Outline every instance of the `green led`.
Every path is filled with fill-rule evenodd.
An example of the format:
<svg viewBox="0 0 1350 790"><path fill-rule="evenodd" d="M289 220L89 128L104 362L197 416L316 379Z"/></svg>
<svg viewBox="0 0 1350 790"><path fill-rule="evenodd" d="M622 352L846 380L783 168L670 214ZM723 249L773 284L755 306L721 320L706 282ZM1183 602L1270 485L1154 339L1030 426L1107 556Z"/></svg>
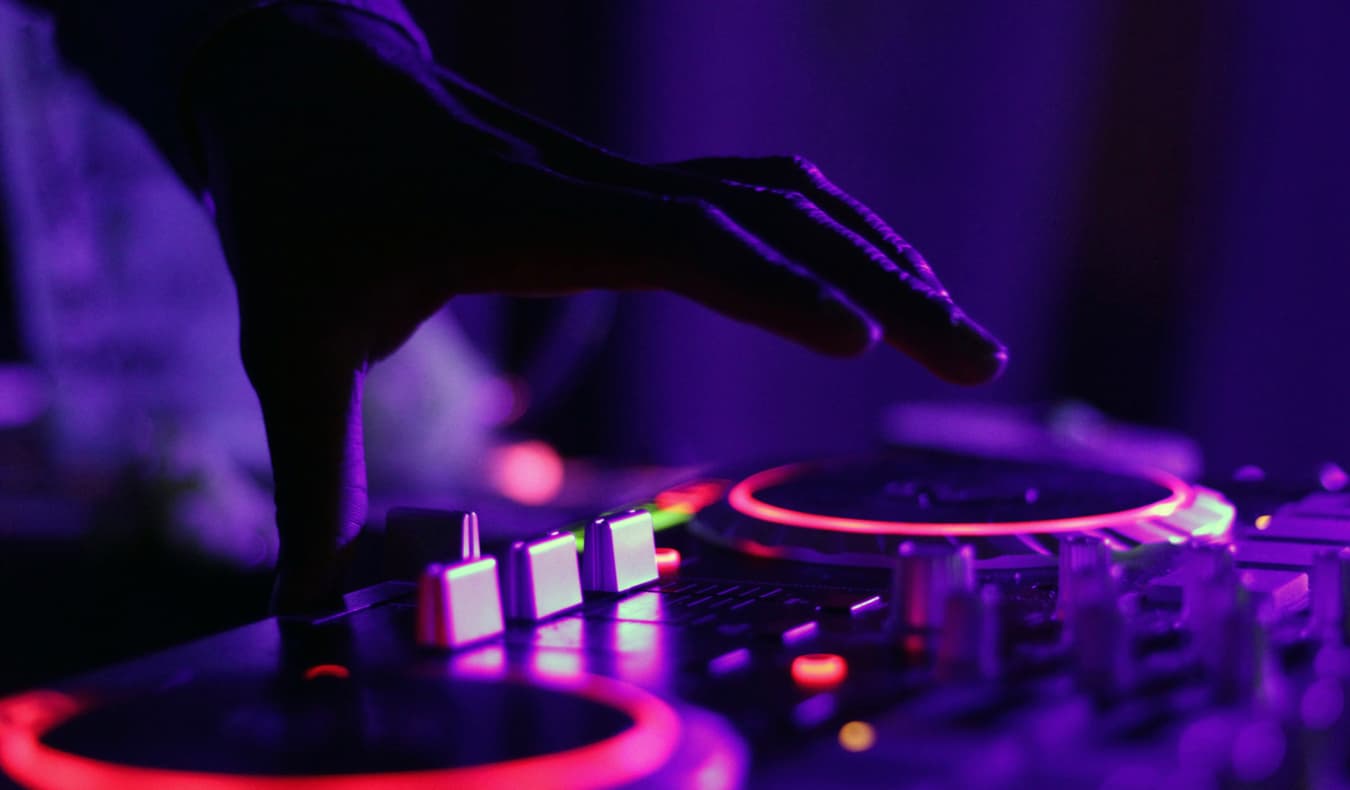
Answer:
<svg viewBox="0 0 1350 790"><path fill-rule="evenodd" d="M655 504L650 502L630 508L625 508L601 515L635 509L648 511L652 517L654 531L660 531L682 525L690 521L693 514L680 508L658 509ZM584 551L584 535L586 523L571 526L569 530L574 536L578 552Z"/></svg>

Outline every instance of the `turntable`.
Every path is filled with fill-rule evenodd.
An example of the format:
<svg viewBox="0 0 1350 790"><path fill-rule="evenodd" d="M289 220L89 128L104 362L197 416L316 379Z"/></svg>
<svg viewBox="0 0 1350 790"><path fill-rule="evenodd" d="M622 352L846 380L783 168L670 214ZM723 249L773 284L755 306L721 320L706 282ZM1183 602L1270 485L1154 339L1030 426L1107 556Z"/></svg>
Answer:
<svg viewBox="0 0 1350 790"><path fill-rule="evenodd" d="M0 702L0 767L23 787L337 788L478 786L647 787L1025 787L1270 786L1345 784L1350 774L1340 746L1350 734L1350 606L1350 497L1329 490L1281 500L1239 484L1226 494L1163 472L1095 462L1010 457L899 447L868 456L766 464L707 475L568 529L496 547L492 526L466 513L391 511L384 549L408 575L347 595L345 609L312 618L274 618Z"/></svg>

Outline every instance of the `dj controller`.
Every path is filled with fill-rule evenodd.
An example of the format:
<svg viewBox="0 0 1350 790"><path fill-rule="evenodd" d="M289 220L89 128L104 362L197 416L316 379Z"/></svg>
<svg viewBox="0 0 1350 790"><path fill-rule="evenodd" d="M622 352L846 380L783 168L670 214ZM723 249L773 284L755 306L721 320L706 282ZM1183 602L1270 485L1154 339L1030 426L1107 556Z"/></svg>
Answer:
<svg viewBox="0 0 1350 790"><path fill-rule="evenodd" d="M1165 473L1093 462L1000 457L898 447L870 455L723 470L548 534L502 543L472 513L395 509L388 513L383 550L389 581L346 595L344 609L319 616L274 618L0 701L0 769L17 786L39 788L170 788L693 787L1350 787L1350 497L1326 486L1276 497L1256 484L1234 483L1222 492Z"/></svg>

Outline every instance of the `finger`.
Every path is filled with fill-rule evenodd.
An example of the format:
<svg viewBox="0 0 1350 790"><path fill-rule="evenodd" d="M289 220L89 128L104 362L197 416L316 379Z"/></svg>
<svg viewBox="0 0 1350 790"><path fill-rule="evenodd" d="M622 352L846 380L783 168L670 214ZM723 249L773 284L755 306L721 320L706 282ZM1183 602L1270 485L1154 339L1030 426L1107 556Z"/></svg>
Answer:
<svg viewBox="0 0 1350 790"><path fill-rule="evenodd" d="M922 255L867 206L834 184L811 162L799 156L772 156L768 157L705 157L673 163L671 168L719 179L779 190L800 192L837 222L864 239L888 256L893 262L924 280L936 290L945 291L940 281Z"/></svg>
<svg viewBox="0 0 1350 790"><path fill-rule="evenodd" d="M341 604L341 581L350 545L357 535L366 517L367 497L360 410L364 366L345 354L333 354L342 341L261 320L243 309L241 319L241 344L246 370L259 398L272 462L280 546L272 610L281 615L333 610Z"/></svg>
<svg viewBox="0 0 1350 790"><path fill-rule="evenodd" d="M758 326L825 354L848 356L864 352L878 339L879 331L846 296L784 257L712 205L697 199L671 199L640 191L588 183L532 168L533 175L512 177L509 190L518 196L494 247L492 265L461 266L451 287L457 292L510 292L555 293L589 289L668 289L695 300L736 319Z"/></svg>
<svg viewBox="0 0 1350 790"><path fill-rule="evenodd" d="M1007 360L1006 350L995 337L963 313L943 290L897 264L868 241L841 225L802 194L726 183L715 202L739 224L838 289L880 324L888 343L910 355L938 376L955 384L977 384L999 375Z"/></svg>

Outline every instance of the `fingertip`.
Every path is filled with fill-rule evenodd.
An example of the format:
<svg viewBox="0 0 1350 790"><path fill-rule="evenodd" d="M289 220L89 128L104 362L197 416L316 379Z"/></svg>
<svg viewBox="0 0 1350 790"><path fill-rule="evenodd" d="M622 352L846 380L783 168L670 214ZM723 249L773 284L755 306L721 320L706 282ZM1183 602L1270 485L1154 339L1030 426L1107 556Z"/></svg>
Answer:
<svg viewBox="0 0 1350 790"><path fill-rule="evenodd" d="M821 304L821 314L829 330L816 335L808 344L815 350L826 355L845 358L859 356L869 351L881 340L883 333L880 325L839 298L827 298Z"/></svg>

